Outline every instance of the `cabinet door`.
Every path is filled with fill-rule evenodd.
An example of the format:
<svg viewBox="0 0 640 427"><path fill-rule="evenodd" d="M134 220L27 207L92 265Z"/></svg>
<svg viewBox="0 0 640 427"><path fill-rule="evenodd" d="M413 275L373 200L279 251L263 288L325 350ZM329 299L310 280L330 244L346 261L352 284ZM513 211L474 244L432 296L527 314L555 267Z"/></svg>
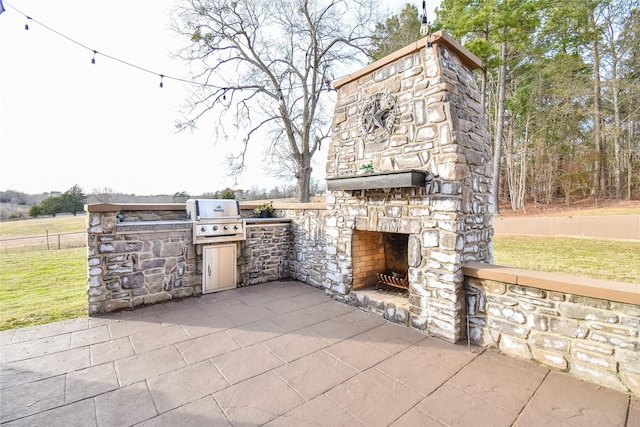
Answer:
<svg viewBox="0 0 640 427"><path fill-rule="evenodd" d="M203 293L209 293L229 289L236 288L237 283L236 278L237 267L236 244L225 244L204 246L202 271L203 277Z"/></svg>

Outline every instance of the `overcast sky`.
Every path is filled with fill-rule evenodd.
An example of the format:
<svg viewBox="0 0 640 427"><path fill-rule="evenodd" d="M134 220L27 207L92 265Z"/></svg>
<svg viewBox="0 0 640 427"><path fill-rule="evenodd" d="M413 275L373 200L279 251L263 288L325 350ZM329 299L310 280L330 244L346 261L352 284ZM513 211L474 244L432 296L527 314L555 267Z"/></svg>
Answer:
<svg viewBox="0 0 640 427"><path fill-rule="evenodd" d="M43 192L64 191L77 184L87 193L105 187L127 194L172 194L181 190L196 195L229 187L248 189L254 186L269 189L281 183L261 172L263 147L255 148L247 171L238 182L228 177L224 158L229 149L234 149L233 141L215 141L215 117L200 121L195 132L176 133L174 123L182 117L182 108L191 88L187 84L165 79L163 88L159 89L160 77L97 55L95 64L91 64L92 52L26 18L15 9L85 46L156 73L189 79L189 71L186 63L171 59L170 54L185 45L168 27L169 8L176 0L8 0L4 2L6 11L0 15L0 190L15 190L33 194ZM314 177L323 181L326 156L320 152L315 158ZM401 0L384 0L383 7L396 14L407 1ZM428 0L429 19L439 0ZM413 1L417 8L421 9L421 1Z"/></svg>

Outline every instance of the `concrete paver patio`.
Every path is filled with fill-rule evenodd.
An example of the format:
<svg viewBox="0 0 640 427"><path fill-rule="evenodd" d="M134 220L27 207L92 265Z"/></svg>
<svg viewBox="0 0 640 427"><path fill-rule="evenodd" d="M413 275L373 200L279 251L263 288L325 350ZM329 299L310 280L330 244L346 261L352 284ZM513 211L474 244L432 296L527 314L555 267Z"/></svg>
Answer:
<svg viewBox="0 0 640 427"><path fill-rule="evenodd" d="M292 280L236 289L95 318L83 318L0 333L0 423L10 426L197 426L253 426L356 425L377 426L640 426L640 399L592 384L526 361L510 358L480 347L449 344L328 298L323 291Z"/></svg>

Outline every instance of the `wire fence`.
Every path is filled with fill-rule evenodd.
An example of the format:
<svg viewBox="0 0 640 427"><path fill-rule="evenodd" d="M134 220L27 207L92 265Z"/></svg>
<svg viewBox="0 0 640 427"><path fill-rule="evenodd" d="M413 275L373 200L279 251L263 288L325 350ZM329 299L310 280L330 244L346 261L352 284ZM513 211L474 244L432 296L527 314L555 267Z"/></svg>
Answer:
<svg viewBox="0 0 640 427"><path fill-rule="evenodd" d="M75 248L86 246L86 232L73 232L71 233L59 233L25 237L0 239L0 250L5 251L34 251L55 250Z"/></svg>

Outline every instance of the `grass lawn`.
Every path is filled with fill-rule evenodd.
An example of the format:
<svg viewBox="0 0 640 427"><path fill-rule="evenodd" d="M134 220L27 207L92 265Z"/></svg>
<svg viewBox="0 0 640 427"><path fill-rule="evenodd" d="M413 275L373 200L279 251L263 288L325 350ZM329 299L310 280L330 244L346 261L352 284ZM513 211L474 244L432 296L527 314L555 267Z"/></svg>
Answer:
<svg viewBox="0 0 640 427"><path fill-rule="evenodd" d="M87 273L86 247L70 249L26 252L0 252L0 330L43 324L87 315L86 277Z"/></svg>
<svg viewBox="0 0 640 427"><path fill-rule="evenodd" d="M507 235L494 236L494 263L498 265L541 271L552 272L633 283L640 283L640 242L605 240L562 237Z"/></svg>
<svg viewBox="0 0 640 427"><path fill-rule="evenodd" d="M86 231L86 215L80 215L74 216L59 216L54 218L50 217L15 221L0 221L0 238L6 238L44 235L48 232L50 234L68 233Z"/></svg>

